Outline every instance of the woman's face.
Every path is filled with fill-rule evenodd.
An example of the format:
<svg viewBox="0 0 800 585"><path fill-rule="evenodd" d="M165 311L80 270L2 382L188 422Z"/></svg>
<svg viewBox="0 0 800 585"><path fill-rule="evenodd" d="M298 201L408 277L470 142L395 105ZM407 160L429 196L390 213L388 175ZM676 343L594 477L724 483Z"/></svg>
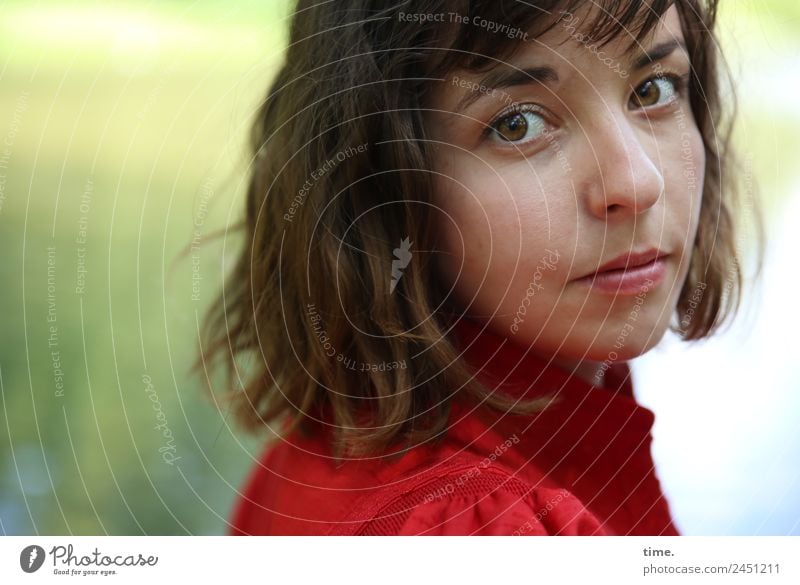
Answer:
<svg viewBox="0 0 800 585"><path fill-rule="evenodd" d="M655 30L630 55L623 52L631 37L623 34L604 47L596 47L582 27L583 15L567 16L543 36L525 41L509 62L484 73L453 72L435 91L426 120L431 139L435 141L436 203L439 208L439 270L456 299L477 319L486 318L491 329L564 365L574 365L585 378L601 362L631 359L651 349L666 332L688 269L699 216L705 158L702 140L693 118L686 88L691 67L675 7L669 9ZM629 268L590 277L609 261L651 251L664 255L660 259L635 270L647 257L630 257Z"/></svg>

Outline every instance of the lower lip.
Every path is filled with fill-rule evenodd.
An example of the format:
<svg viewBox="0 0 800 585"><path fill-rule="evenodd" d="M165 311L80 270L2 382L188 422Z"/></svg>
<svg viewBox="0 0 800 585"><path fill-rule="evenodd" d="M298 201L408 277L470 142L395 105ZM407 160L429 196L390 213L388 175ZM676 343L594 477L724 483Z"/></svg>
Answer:
<svg viewBox="0 0 800 585"><path fill-rule="evenodd" d="M627 269L619 269L606 271L578 279L577 282L590 286L593 291L616 295L634 295L650 290L661 282L666 275L667 265L666 257L661 257L647 264Z"/></svg>

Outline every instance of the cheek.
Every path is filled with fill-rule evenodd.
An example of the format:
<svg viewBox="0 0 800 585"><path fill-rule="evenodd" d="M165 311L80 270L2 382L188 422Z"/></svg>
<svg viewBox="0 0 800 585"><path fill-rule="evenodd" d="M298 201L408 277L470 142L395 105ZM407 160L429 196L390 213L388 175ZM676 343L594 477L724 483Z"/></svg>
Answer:
<svg viewBox="0 0 800 585"><path fill-rule="evenodd" d="M491 185L489 181L475 180L470 181L465 177L452 174L447 178L437 178L434 202L436 207L439 267L450 286L457 280L469 282L471 286L487 277L490 268L496 266L506 247L516 231L513 226L513 206L509 204L510 198L501 193L496 197L486 197Z"/></svg>
<svg viewBox="0 0 800 585"><path fill-rule="evenodd" d="M461 287L475 288L473 292L495 290L500 294L514 281L527 279L531 263L535 264L547 249L558 248L567 252L574 246L575 219L574 198L569 188L559 184L559 178L536 174L529 166L524 164L498 168L474 164L450 165L450 177L437 177L434 201L437 205L442 271L451 285L458 279Z"/></svg>
<svg viewBox="0 0 800 585"><path fill-rule="evenodd" d="M683 194L682 197L675 197L674 201L681 206L680 211L682 216L686 217L690 227L689 231L693 236L695 232L702 200L705 169L705 148L699 131L694 127L680 134L679 149L680 156L673 162L669 180L673 183L668 192Z"/></svg>
<svg viewBox="0 0 800 585"><path fill-rule="evenodd" d="M669 144L669 172L666 178L672 182L674 187L681 187L688 196L702 192L702 186L705 164L705 152L701 135L698 129L693 124L676 132Z"/></svg>

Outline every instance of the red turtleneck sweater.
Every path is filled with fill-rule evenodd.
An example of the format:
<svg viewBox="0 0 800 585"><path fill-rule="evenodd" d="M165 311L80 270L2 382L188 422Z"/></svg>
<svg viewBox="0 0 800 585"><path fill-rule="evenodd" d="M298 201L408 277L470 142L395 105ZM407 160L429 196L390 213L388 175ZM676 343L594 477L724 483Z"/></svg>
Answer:
<svg viewBox="0 0 800 585"><path fill-rule="evenodd" d="M627 363L615 364L604 373L604 388L594 386L470 320L462 319L455 328L456 340L483 384L517 398L555 395L558 399L537 414L512 416L459 401L454 402L445 440L433 446L421 445L394 459L354 459L337 468L327 444L320 438L303 438L296 434L268 447L250 476L234 510L229 534L295 535L678 535L655 473L650 451L653 413L635 401Z"/></svg>

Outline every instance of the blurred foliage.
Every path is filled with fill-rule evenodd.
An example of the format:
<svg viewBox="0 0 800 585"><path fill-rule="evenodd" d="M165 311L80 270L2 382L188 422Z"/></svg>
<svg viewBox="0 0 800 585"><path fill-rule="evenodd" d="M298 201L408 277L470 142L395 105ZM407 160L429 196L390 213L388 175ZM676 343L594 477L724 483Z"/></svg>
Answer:
<svg viewBox="0 0 800 585"><path fill-rule="evenodd" d="M245 129L279 58L285 35L276 3L238 3L236 11L220 2L88 3L78 4L5 3L0 10L0 60L2 64L0 140L9 138L0 208L0 245L3 249L0 354L3 423L0 444L0 532L12 534L173 534L222 532L238 487L260 450L260 441L235 435L198 378L188 373L197 344L197 321L220 286L222 246L235 250L236 238L212 240L208 236L239 217L239 196L247 167ZM48 274L48 247L54 247L52 274ZM197 234L204 244L185 251ZM56 385L62 375L63 393Z"/></svg>
<svg viewBox="0 0 800 585"><path fill-rule="evenodd" d="M1 161L0 231L2 294L0 298L0 382L3 388L0 451L0 532L10 534L158 534L221 533L244 475L260 452L262 442L233 432L197 377L188 375L197 342L197 321L216 292L236 238L208 241L208 236L238 218L247 162L245 135L253 112L279 60L285 34L286 1L259 2L136 2L4 3L0 9L0 140L10 142ZM783 98L746 90L742 96L740 138L774 216L791 185L797 185L798 116L775 104ZM797 58L798 4L787 0L766 3L744 2L725 8L725 43L773 60ZM183 250L197 234L205 240L200 249ZM163 456L169 442L179 460L167 464ZM167 442L158 424L165 422L174 439ZM57 387L58 369L63 373L63 393ZM85 277L83 292L75 291Z"/></svg>

